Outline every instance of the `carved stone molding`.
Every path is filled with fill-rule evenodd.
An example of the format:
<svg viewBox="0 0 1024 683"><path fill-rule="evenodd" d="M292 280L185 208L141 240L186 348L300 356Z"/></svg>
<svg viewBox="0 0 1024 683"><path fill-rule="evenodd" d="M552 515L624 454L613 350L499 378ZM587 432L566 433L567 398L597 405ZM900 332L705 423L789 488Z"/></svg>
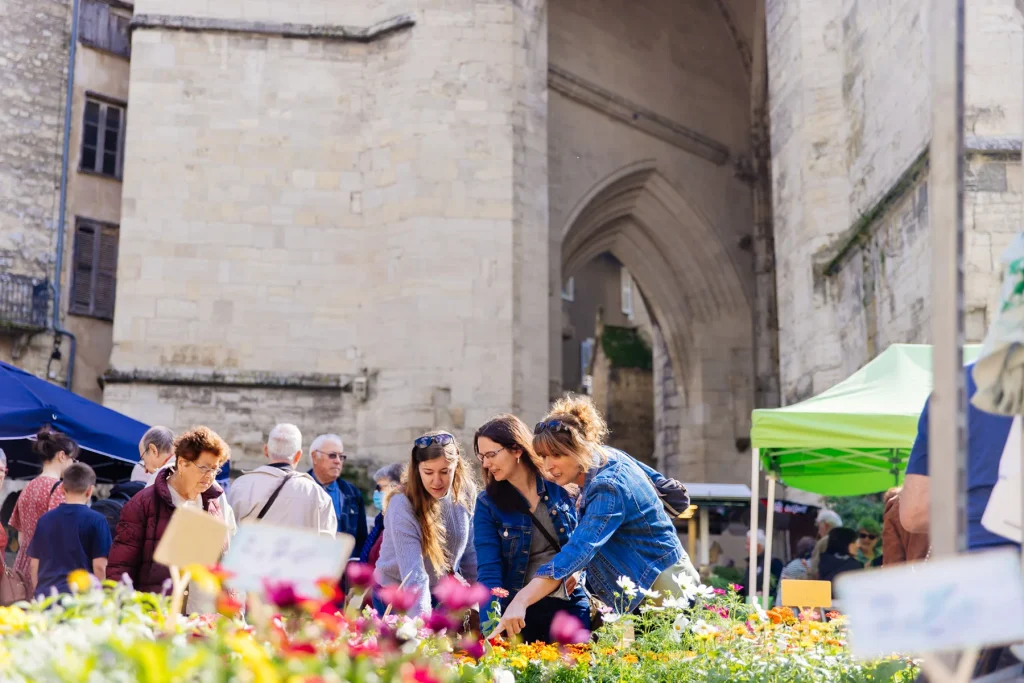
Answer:
<svg viewBox="0 0 1024 683"><path fill-rule="evenodd" d="M169 30L196 32L222 32L301 39L311 39L358 42L371 42L397 31L412 27L415 23L413 16L408 14L399 15L366 27L257 21L235 19L148 14L135 14L131 24L131 30L146 29Z"/></svg>

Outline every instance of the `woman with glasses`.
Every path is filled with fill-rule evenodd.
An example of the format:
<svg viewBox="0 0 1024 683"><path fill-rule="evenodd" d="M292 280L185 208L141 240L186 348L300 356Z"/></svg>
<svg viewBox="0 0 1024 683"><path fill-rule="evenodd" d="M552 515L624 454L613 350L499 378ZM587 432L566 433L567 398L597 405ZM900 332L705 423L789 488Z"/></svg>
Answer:
<svg viewBox="0 0 1024 683"><path fill-rule="evenodd" d="M854 551L856 559L866 567L880 567L883 563L883 559L880 545L881 527L875 519L869 518L862 518L858 525L858 537Z"/></svg>
<svg viewBox="0 0 1024 683"><path fill-rule="evenodd" d="M18 542L19 548L14 567L24 577L31 577L30 562L27 552L40 517L65 501L65 493L60 483L64 471L78 458L78 445L70 438L46 425L37 435L32 449L41 460L42 472L23 489L11 517L10 525L18 531ZM29 586L30 595L35 586Z"/></svg>
<svg viewBox="0 0 1024 683"><path fill-rule="evenodd" d="M138 591L161 593L170 575L169 569L152 558L176 508L191 508L204 511L225 521L233 534L235 527L234 518L220 488L215 482L216 475L229 457L229 447L216 433L205 427L196 427L178 437L174 443L175 465L171 468L159 470L152 485L139 492L123 507L109 555L106 575L109 580L120 581L126 575ZM191 594L185 604L186 613L194 610L196 604Z"/></svg>
<svg viewBox="0 0 1024 683"><path fill-rule="evenodd" d="M591 593L608 607L625 612L637 610L645 597L655 602L669 596L681 596L684 591L675 577L698 584L699 577L683 548L654 486L663 476L643 465L624 452L605 446L603 442L608 432L606 424L588 396L571 396L556 401L547 417L534 428L533 446L551 480L563 487L574 484L582 489L576 504L580 522L569 540L552 559L538 568L534 577L512 600L499 623L499 628L510 635L520 633L527 624L527 609L555 590L564 581L577 572L586 570L586 584ZM628 590L618 585L619 577L626 577L635 585Z"/></svg>
<svg viewBox="0 0 1024 683"><path fill-rule="evenodd" d="M513 415L500 415L480 427L474 437L474 449L483 471L487 489L478 495L474 521L474 539L478 563L478 580L489 589L503 588L511 594L500 602L504 605L533 579L540 567L550 562L567 543L577 524L575 505L566 489L544 479L541 473L542 464L533 449L531 431L519 418ZM575 573L527 609L526 624L520 635L525 642L550 641L550 624L559 611L569 612L589 627L590 617L590 602Z"/></svg>
<svg viewBox="0 0 1024 683"><path fill-rule="evenodd" d="M375 570L375 577L381 588L400 586L418 597L408 614L423 615L432 611L431 592L441 578L452 574L470 584L477 581L476 555L473 540L473 509L477 490L458 443L451 433L435 430L415 440L405 475L404 490L396 493L388 500L382 546ZM374 596L374 605L382 615L388 605L380 595L388 595L386 589Z"/></svg>

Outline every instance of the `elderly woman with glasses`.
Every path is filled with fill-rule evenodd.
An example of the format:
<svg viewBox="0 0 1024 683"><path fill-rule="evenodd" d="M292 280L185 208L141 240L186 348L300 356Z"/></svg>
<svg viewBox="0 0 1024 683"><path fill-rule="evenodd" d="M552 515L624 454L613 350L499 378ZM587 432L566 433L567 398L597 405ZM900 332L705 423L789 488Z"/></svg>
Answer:
<svg viewBox="0 0 1024 683"><path fill-rule="evenodd" d="M193 508L223 519L233 533L235 521L221 489L215 482L216 475L229 457L229 447L216 433L205 427L197 427L177 437L174 443L175 465L171 468L158 470L152 485L139 492L123 507L109 556L106 575L109 580L119 581L127 575L138 591L160 593L170 576L169 569L152 558L176 508ZM191 594L185 605L186 613L195 607Z"/></svg>
<svg viewBox="0 0 1024 683"><path fill-rule="evenodd" d="M577 502L579 525L554 557L536 570L534 578L511 601L497 627L511 635L520 633L528 624L528 609L558 588L560 584L577 572L585 569L587 589L606 606L624 611L636 611L645 599L656 605L668 597L681 597L685 592L682 584L699 584L699 577L681 544L654 484L664 477L626 454L603 443L608 427L588 396L571 396L556 401L547 417L535 427L532 445L550 480L564 487L574 483L582 489Z"/></svg>

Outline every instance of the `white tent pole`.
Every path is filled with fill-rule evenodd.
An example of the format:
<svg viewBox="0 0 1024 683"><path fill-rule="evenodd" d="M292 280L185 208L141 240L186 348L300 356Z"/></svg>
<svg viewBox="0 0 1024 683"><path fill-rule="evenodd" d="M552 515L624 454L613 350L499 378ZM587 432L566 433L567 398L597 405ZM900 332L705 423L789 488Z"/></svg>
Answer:
<svg viewBox="0 0 1024 683"><path fill-rule="evenodd" d="M773 526L774 521L776 486L776 478L774 472L770 472L767 478L767 511L765 527L764 565L762 583L762 605L766 610L770 605L770 598L771 564L774 530Z"/></svg>
<svg viewBox="0 0 1024 683"><path fill-rule="evenodd" d="M700 542L699 551L699 565L705 567L710 567L710 528L709 521L710 513L706 506L699 507L699 515L698 519L699 525L699 538Z"/></svg>
<svg viewBox="0 0 1024 683"><path fill-rule="evenodd" d="M759 449L753 447L751 465L751 501L749 541L749 572L747 584L748 596L753 603L757 593L756 582L757 545L756 540L759 518L759 485L760 481L759 464Z"/></svg>

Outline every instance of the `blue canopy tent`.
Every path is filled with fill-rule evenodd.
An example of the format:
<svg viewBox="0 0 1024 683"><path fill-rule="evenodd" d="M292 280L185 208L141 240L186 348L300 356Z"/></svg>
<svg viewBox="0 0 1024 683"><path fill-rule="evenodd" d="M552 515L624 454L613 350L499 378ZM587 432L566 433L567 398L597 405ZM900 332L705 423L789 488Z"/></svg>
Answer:
<svg viewBox="0 0 1024 683"><path fill-rule="evenodd" d="M28 478L38 474L40 467L38 457L31 452L34 435L47 423L72 438L81 446L80 460L95 468L99 482L116 482L128 479L132 467L139 461L138 444L148 426L0 361L0 447L6 452L10 479Z"/></svg>

